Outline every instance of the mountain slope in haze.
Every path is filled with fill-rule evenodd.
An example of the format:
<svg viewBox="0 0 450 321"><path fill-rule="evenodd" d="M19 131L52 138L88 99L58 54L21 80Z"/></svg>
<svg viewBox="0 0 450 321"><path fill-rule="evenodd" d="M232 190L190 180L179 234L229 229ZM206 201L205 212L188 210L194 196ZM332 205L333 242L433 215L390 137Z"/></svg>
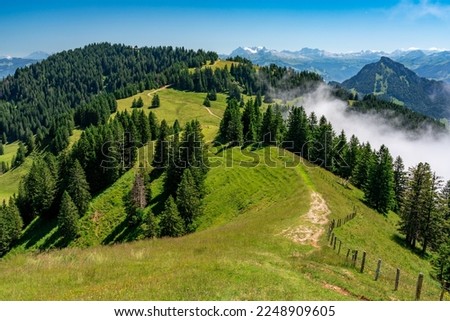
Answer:
<svg viewBox="0 0 450 321"><path fill-rule="evenodd" d="M12 74L16 71L16 69L27 66L38 61L34 59L24 58L6 57L8 58L0 58L0 79Z"/></svg>
<svg viewBox="0 0 450 321"><path fill-rule="evenodd" d="M297 51L292 51L284 50L280 51L268 49L264 47L239 47L226 57L231 57L240 56L260 65L268 65L272 63L283 66L290 67L299 70L307 70L317 72L327 81L336 81L341 82L357 74L358 71L367 64L378 61L381 57L386 56L404 64L408 68L416 72L419 76L437 80L450 81L450 51L424 50L397 50L391 53L367 50L358 52L346 53L333 53L318 49L304 48Z"/></svg>
<svg viewBox="0 0 450 321"><path fill-rule="evenodd" d="M369 64L363 67L357 75L343 82L342 86L350 90L355 90L362 94L373 94L383 99L401 103L415 111L436 118L450 118L450 86L442 81L437 81L419 77L418 75L404 66L404 65L394 61L387 57L382 57L378 62Z"/></svg>
<svg viewBox="0 0 450 321"><path fill-rule="evenodd" d="M22 58L16 57L0 57L0 79L1 79L7 76L15 73L16 69L20 68L25 67L49 57L48 53L41 51L36 51Z"/></svg>

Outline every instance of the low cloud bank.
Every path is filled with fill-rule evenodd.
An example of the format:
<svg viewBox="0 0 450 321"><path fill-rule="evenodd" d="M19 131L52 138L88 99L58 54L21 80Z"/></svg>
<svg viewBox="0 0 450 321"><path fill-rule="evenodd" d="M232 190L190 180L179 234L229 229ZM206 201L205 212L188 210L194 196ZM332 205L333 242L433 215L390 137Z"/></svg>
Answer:
<svg viewBox="0 0 450 321"><path fill-rule="evenodd" d="M370 142L372 148L378 149L383 144L388 147L394 159L399 155L402 157L406 168L414 166L420 162L428 162L437 174L447 180L450 179L450 134L441 136L437 138L428 130L424 128L423 133L417 139L411 139L404 131L394 128L386 123L386 120L380 116L375 114L359 114L346 112L346 103L331 96L329 88L324 85L314 92L303 97L301 104L305 109L308 114L314 111L319 119L322 114L331 122L336 133L339 134L343 129L349 139L354 134L362 142Z"/></svg>

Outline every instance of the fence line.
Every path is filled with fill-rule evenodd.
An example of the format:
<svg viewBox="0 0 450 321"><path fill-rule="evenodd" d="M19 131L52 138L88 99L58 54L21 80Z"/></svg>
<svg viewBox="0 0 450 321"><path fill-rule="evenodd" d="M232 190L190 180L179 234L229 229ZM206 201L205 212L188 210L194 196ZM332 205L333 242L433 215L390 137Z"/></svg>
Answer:
<svg viewBox="0 0 450 321"><path fill-rule="evenodd" d="M446 292L450 292L450 284L443 284L439 294L435 294L435 289L431 287L426 288L424 285L424 275L421 271L416 278L407 273L402 273L400 267L394 267L385 262L380 258L375 258L365 251L362 251L360 260L358 261L359 250L348 247L345 256L345 260L351 267L356 269L361 273L365 273L372 276L374 281L382 281L393 285L393 291L398 291L400 288L406 292L411 293L411 297L418 301L425 296L430 297L439 297L439 300L443 300ZM334 231L335 229L344 225L356 217L356 212L354 212L341 219L333 219L329 224L327 236L328 245L340 256L341 250L345 243L338 238ZM370 267L372 266L377 268L372 269Z"/></svg>

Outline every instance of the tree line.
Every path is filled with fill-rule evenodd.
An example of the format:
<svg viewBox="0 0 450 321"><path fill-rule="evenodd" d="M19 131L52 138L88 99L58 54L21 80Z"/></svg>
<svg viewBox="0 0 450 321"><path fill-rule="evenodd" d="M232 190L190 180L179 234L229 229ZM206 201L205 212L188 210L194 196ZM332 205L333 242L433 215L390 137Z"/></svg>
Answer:
<svg viewBox="0 0 450 321"><path fill-rule="evenodd" d="M28 135L36 135L39 143L48 139L58 153L67 146L67 138L70 133L71 124L83 127L104 122L106 115L115 109L111 94L117 99L131 96L146 89L156 88L172 82L173 75L184 69L199 67L217 59L217 54L212 52L187 50L183 48L163 47L144 48L105 43L87 45L83 48L59 52L40 62L27 67L17 69L14 75L9 76L0 82L0 132L6 135L10 141L20 140L24 141Z"/></svg>
<svg viewBox="0 0 450 321"><path fill-rule="evenodd" d="M450 180L445 184L431 169L428 163L420 163L406 171L400 155L394 160L386 146L382 145L378 150L374 150L368 142L362 144L354 134L349 140L343 130L338 136L324 115L318 120L314 112L307 116L303 107L289 107L276 104L268 107L264 113L260 112L258 105L251 99L247 101L243 110L233 98L228 103L220 125L219 138L231 146L253 144L275 145L289 150L345 179L364 191L364 202L382 214L387 214L390 210L395 211L400 215L399 231L405 235L406 246L415 249L420 242L423 256L429 248L436 256L434 261L439 273L439 278L450 280Z"/></svg>

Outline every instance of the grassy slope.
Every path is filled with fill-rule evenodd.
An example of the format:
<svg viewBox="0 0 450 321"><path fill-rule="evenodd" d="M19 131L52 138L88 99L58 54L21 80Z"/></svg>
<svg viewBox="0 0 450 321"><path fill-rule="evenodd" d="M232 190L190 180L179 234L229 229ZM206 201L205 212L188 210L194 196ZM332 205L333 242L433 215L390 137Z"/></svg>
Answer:
<svg viewBox="0 0 450 321"><path fill-rule="evenodd" d="M148 240L106 247L93 247L83 250L74 248L37 255L32 254L9 256L0 265L0 299L62 299L207 300L299 300L320 299L333 300L378 299L413 300L415 275L420 271L425 272L424 298L437 300L440 290L429 278L430 265L403 248L393 238L395 234L394 216L382 217L360 203L361 192L355 189L346 189L338 184L338 179L325 171L300 164L295 168L284 168L281 156L271 156L277 163L276 167L260 166L245 168L236 165L241 161L248 161L248 157L235 148L232 157L229 153L223 156L221 165L210 170L206 183L209 193L205 200L205 213L199 232L181 238ZM355 206L359 209L357 218L335 232L348 247L368 251L367 271L374 271L376 258L383 257L383 273L380 281L374 282L371 273L361 274L346 263L343 254L337 256L327 245L323 235L319 251L310 246L297 244L279 234L285 228L298 225L302 214L308 210L311 190L320 191L331 210L331 218L344 218ZM400 291L392 291L392 283L385 268L400 266L403 270ZM109 202L93 201L105 209L111 206L123 182L118 181L112 188ZM271 149L266 148L257 152L261 159ZM43 279L42 275L53 275Z"/></svg>
<svg viewBox="0 0 450 321"><path fill-rule="evenodd" d="M219 124L220 119L208 113L207 109L203 105L203 101L206 97L206 93L201 93L185 92L172 89L162 89L160 90L150 90L128 98L118 100L118 111L122 111L126 110L130 112L132 111L131 105L133 100L142 97L144 104L143 110L147 113L153 111L156 115L159 121L165 119L170 126L177 118L183 126L185 121L194 119L198 119L202 125L206 140L213 140ZM226 106L226 95L222 94L217 94L217 101L211 102L210 110L217 116L222 117ZM151 100L154 93L158 93L160 100L160 108L148 108L151 104Z"/></svg>
<svg viewBox="0 0 450 321"><path fill-rule="evenodd" d="M3 200L8 200L13 194L18 192L19 185L20 181L28 172L31 167L32 163L32 157L27 157L22 165L5 173L0 175L0 202L3 202ZM5 155L0 156L5 161L11 163L11 159L17 153L18 143L10 144L6 145L7 149Z"/></svg>
<svg viewBox="0 0 450 321"><path fill-rule="evenodd" d="M271 155L278 166L252 166L252 158L235 148L217 154L214 160L219 164L211 169L206 182L208 193L205 199L205 213L200 222L199 232L181 238L149 240L104 247L98 245L127 239L126 223L121 199L133 182L133 170L127 173L111 187L95 198L88 213L81 219L82 235L77 242L77 246L95 245L86 249L71 248L39 254L27 253L7 256L0 264L0 299L66 299L219 300L298 300L321 299L335 300L376 299L413 300L415 279L419 271L425 272L424 299L437 300L440 289L429 279L430 265L399 245L395 224L397 219L394 213L385 218L361 204L362 193L355 188L347 189L339 184L339 179L322 169L300 164L294 168L285 168L282 161L293 157L288 153L284 156ZM321 250L295 243L280 234L284 229L306 223L300 217L309 209L310 193L313 189L323 195L331 211L331 218L343 218L356 207L358 211L357 219L334 231L343 242L342 254L338 256L328 247L324 235L320 242ZM209 115L201 104L204 94L184 93L169 89L160 91L161 107L154 110L160 120L177 112L181 121ZM361 274L344 261L347 247L368 251L367 273ZM57 240L56 228L48 227L47 234L21 243L16 250L38 249ZM392 291L393 271L398 265L403 270L399 292ZM382 276L379 282L372 281L377 258L383 258ZM162 176L152 183L153 197L160 197L162 182ZM275 148L258 150L255 157L266 160L269 151L275 152ZM217 127L219 119L204 118L205 123ZM127 105L126 100L119 101L119 109L131 105L132 98ZM224 109L224 101L217 112Z"/></svg>
<svg viewBox="0 0 450 321"><path fill-rule="evenodd" d="M12 195L18 192L19 184L23 177L27 175L32 165L32 157L27 157L24 163L17 168L13 169L2 175L0 175L0 203L4 200L8 200ZM7 162L10 164L13 157L17 152L18 146L18 142L13 142L15 143L5 145L5 154L0 156L0 162L3 161ZM80 138L82 130L75 129L72 136L70 138L69 147Z"/></svg>

